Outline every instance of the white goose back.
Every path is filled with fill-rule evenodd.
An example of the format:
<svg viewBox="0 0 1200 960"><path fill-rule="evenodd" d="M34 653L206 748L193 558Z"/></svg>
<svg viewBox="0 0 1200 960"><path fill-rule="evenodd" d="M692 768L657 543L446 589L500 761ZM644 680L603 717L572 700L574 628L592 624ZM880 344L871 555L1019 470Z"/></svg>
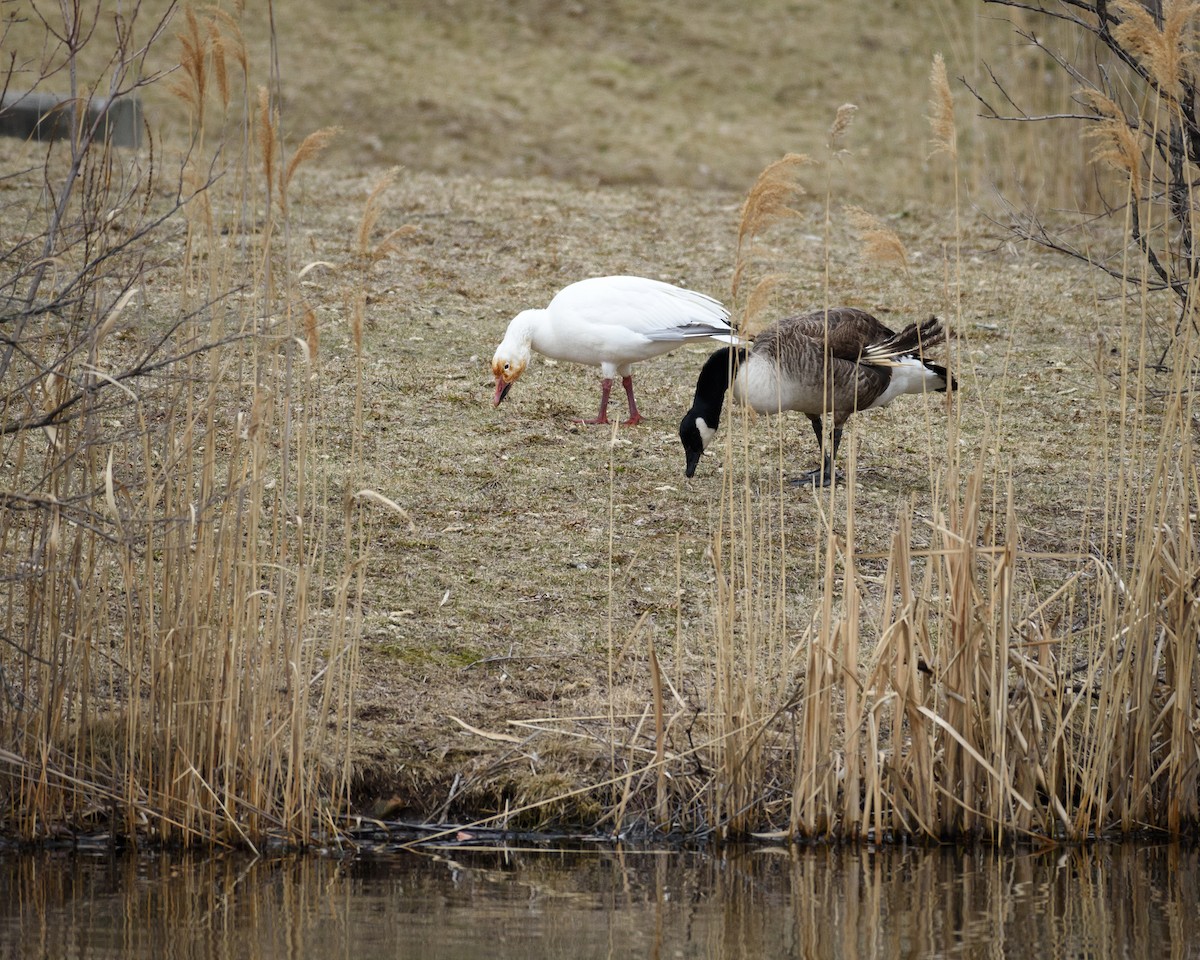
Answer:
<svg viewBox="0 0 1200 960"><path fill-rule="evenodd" d="M590 278L561 289L544 311L526 311L517 318L526 317L534 351L553 358L583 364L608 366L625 376L630 364L665 353L689 340L730 335L729 312L716 300L696 292L646 278L624 276Z"/></svg>

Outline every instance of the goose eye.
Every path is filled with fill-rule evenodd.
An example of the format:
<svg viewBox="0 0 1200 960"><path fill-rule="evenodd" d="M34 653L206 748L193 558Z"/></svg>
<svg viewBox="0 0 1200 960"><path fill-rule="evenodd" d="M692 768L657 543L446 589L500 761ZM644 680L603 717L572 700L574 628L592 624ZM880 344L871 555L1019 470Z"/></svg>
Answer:
<svg viewBox="0 0 1200 960"><path fill-rule="evenodd" d="M506 362L504 365L504 370L507 371L510 369L510 363Z"/></svg>

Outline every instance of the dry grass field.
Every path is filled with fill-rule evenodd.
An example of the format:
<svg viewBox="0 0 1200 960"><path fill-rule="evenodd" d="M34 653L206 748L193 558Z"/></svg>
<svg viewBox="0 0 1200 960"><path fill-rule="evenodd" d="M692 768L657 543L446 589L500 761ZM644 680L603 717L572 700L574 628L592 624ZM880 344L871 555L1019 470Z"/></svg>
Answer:
<svg viewBox="0 0 1200 960"><path fill-rule="evenodd" d="M1040 143L1026 127L991 130L957 83L958 166L931 148L929 71L934 53L945 53L951 74L979 78L984 60L1017 73L1038 69L994 10L963 1L840 4L785 0L747 5L610 0L598 4L423 2L327 4L298 0L274 9L284 158L311 131L337 125L341 132L294 175L286 222L288 307L315 319L307 407L317 437L310 476L335 513L356 490L371 489L404 509L364 508L354 534L360 592L350 611L332 601L343 544L332 522L330 574L303 641L322 651L337 616L360 628L347 728L356 809L381 816L461 822L545 802L503 823L616 827L647 815L642 796L658 772L626 776L655 755L654 722L669 723L659 741L678 756L675 810L721 805L709 795L682 800L707 774L701 731L720 698L715 678L732 664L782 692L811 675L809 654L830 580L830 543L854 542L863 664L869 664L890 604L889 551L910 517L913 549L931 546L945 510L976 476L982 545L1018 533L1019 614L1048 620L1060 584L1094 575L1093 545L1108 537L1105 484L1114 475L1123 311L1116 287L1085 266L1011 238L991 185L1031 200L1066 203L1081 189L1089 147L1068 130ZM537 357L501 407L492 409L489 361L510 317L581 277L625 273L664 279L730 301L741 205L760 170L787 152L809 154L793 216L763 233L748 263L750 277L780 276L757 323L831 304L862 306L893 327L936 313L953 333L939 353L960 380L957 396L908 397L851 421L839 460L854 484L816 493L779 482L817 463L818 451L803 416L728 423L690 481L676 431L709 347L692 346L636 367L644 424L615 431L571 422L595 411L597 372ZM730 528L731 493L756 505L787 586L768 593L779 628L761 662L744 649L719 666L721 545ZM188 235L166 232L127 312L139 312L121 343L131 354L166 321L155 309L178 298ZM169 167L186 143L187 113L161 82L143 92L160 162ZM880 218L905 246L906 266L870 258L846 211L853 204ZM365 268L355 259L364 204L391 167L395 178L378 196L374 238L398 229L394 251ZM240 18L250 62L266 84L271 28L257 9ZM0 142L5 170L40 165L44 147ZM834 156L827 140L840 104L860 108ZM789 822L779 799L767 801L758 830ZM0 205L12 214L23 202L0 180ZM164 40L149 61L165 65L179 47Z"/></svg>
<svg viewBox="0 0 1200 960"><path fill-rule="evenodd" d="M358 727L371 760L423 776L459 774L489 790L497 777L543 773L557 789L562 774L550 751L580 749L568 739L541 737L522 750L467 734L446 715L511 736L510 720L604 716L610 696L619 698L622 712L640 712L650 696L645 653L650 639L700 708L707 676L713 573L708 551L721 494L721 444L688 481L676 429L708 347L695 346L641 365L637 376L646 422L618 433L574 425L571 418L594 414L598 378L593 371L537 359L500 408L492 410L488 361L512 313L542 303L573 277L629 272L659 277L722 296L727 288L739 197L660 188L587 191L547 183L490 185L411 173L389 193L404 216L421 227L405 251L376 270L380 290L369 314L368 484L406 507L417 529L390 522L376 529ZM1105 315L1084 272L989 238L979 221L964 253L961 308L950 353L962 384L960 437L963 461L984 460L997 497L1011 474L1028 546L1049 551L1078 549L1099 442L1093 428L1098 340ZM906 400L851 421L857 454L860 550L886 553L901 506L928 503L930 467L946 462L946 411L940 398ZM949 238L936 223L904 236L915 262L907 277L861 263L850 232L839 228L830 251L829 301L874 309L889 324L955 309L943 253ZM800 592L819 592L818 543L824 505L811 491L772 489L780 443L786 472L796 475L819 458L808 422L794 415L749 428L761 497L784 502ZM777 316L825 303L822 208L815 206L772 238L794 275L769 308ZM611 642L620 653L614 692L604 671ZM335 379L339 359L331 336L323 373Z"/></svg>

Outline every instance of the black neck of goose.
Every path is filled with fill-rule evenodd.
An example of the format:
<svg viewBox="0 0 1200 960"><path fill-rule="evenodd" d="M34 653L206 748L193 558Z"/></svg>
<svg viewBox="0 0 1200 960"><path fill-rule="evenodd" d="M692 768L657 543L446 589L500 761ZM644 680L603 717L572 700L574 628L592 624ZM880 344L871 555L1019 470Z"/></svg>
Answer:
<svg viewBox="0 0 1200 960"><path fill-rule="evenodd" d="M703 419L710 428L716 429L719 423L725 395L733 380L738 366L745 361L747 353L746 348L732 347L719 348L705 362L698 377L692 408L692 412Z"/></svg>

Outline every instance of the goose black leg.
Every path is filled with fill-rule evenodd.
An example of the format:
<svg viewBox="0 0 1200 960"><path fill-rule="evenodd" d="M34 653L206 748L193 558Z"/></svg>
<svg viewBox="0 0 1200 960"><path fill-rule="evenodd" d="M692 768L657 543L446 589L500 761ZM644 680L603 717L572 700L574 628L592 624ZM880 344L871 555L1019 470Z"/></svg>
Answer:
<svg viewBox="0 0 1200 960"><path fill-rule="evenodd" d="M832 450L826 453L823 459L822 466L805 472L791 481L793 485L811 485L817 487L824 487L834 484L836 476L834 466L834 461L843 431L841 427L835 427L832 432ZM810 415L809 419L813 426L819 445L823 444L823 431L820 417Z"/></svg>

